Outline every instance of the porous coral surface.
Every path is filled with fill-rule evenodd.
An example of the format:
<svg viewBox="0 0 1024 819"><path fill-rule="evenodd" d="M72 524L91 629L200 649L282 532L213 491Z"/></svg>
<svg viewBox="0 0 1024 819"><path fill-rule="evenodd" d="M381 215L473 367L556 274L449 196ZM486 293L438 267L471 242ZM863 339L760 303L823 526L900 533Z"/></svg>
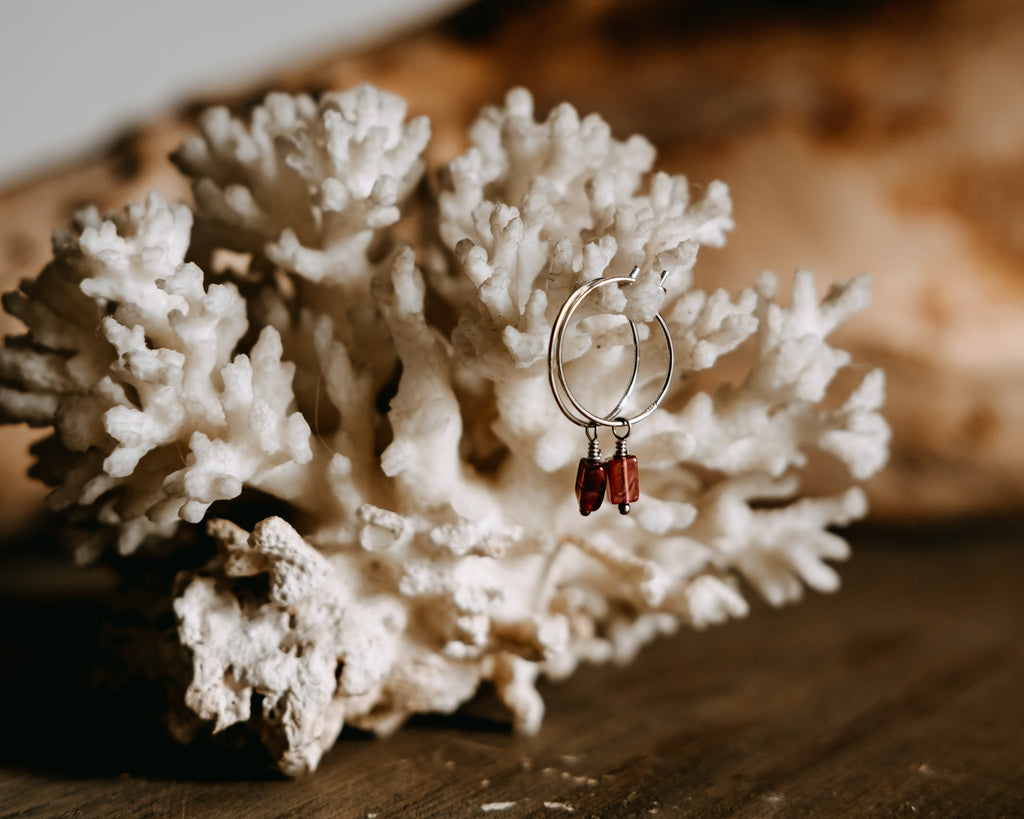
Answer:
<svg viewBox="0 0 1024 819"><path fill-rule="evenodd" d="M470 128L470 149L425 181L422 154L430 135L426 119L407 120L404 100L366 85L319 98L271 94L245 121L215 108L173 158L194 183L195 210L152 197L109 217L88 209L54 239L54 260L3 302L29 329L0 350L0 415L54 430L36 449L38 476L54 486L51 503L93 523L77 550L82 560L145 550L201 523L217 547L207 564L178 574L173 602L184 667L165 672L189 680L171 723L177 737L247 722L288 775L312 770L346 723L385 734L419 711L452 712L490 681L521 731L538 731L544 711L535 680L566 677L582 662L627 661L644 643L683 624L700 627L745 614L744 582L776 605L798 599L805 587L832 591L847 544L829 530L866 512L859 482L883 467L887 451L882 372L852 368L848 354L827 344L832 330L869 303L869 280L861 275L818 298L812 274L798 271L785 298L770 272L736 295L695 289L691 275L700 245L721 245L732 226L728 188L713 182L697 196L685 178L652 172L655 150L639 135L619 142L602 119L562 105L538 122L529 93L516 89ZM567 377L590 406L614 406L634 355L626 317L639 327L643 364L637 401L649 400L665 364L652 319L661 312L675 341L678 376L661 408L633 430L628 444L640 462L642 495L628 517L608 508L582 519L571 490L577 461L587 450L583 431L562 417L549 389L546 357L552 324L561 304L584 281L627 273L639 267L635 284L604 288L580 308L563 346ZM233 511L256 491L277 510L247 529Z"/></svg>

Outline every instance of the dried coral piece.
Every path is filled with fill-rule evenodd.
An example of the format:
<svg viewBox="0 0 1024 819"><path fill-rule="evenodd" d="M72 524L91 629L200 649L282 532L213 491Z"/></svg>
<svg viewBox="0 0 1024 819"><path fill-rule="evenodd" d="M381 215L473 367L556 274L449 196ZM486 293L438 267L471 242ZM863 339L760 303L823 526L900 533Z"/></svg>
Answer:
<svg viewBox="0 0 1024 819"><path fill-rule="evenodd" d="M418 183L424 167L421 155L430 137L429 121L422 116L406 123L406 102L401 98L365 85L348 92L324 94L318 101L306 95L271 94L253 110L249 124L233 118L225 108L209 108L200 119L200 135L188 138L172 158L182 171L194 179L198 232L213 245L265 256L268 261L315 281L329 276L335 283L349 277L353 283L368 284L363 271L375 240L401 217L400 207Z"/></svg>
<svg viewBox="0 0 1024 819"><path fill-rule="evenodd" d="M87 211L74 229L55 236L55 259L4 303L29 329L0 352L3 418L54 426L54 436L37 449L38 473L55 485L52 502L78 508L126 553L201 522L218 545L202 569L181 572L173 601L186 667L163 670L189 680L173 734L187 739L202 721L215 730L250 723L287 774L314 769L345 723L386 734L414 712L455 710L489 680L523 732L540 728L544 704L535 690L539 675L565 677L584 661L626 660L649 640L686 622L697 627L746 614L739 578L777 604L798 598L805 586L831 590L838 577L828 563L846 556L846 543L827 530L864 514L864 496L852 483L878 471L886 459L888 428L880 415L884 381L877 370L844 394L834 382L850 357L826 343L835 326L865 307L870 291L865 277L835 287L819 302L811 273L798 273L787 306L777 300L777 279L768 273L737 296L693 290L691 272L699 244L720 244L731 226L729 192L720 182L692 199L685 178L650 173L655 152L641 136L618 142L596 114L581 118L569 105L538 122L526 91L512 91L503 106L486 109L470 132L471 148L442 171L433 192L418 186L429 128L424 119L405 122L405 101L367 86L314 99L272 94L246 123L217 109L175 157L196 188L196 226L188 209L154 198L106 219ZM615 314L642 324L659 311L667 318L681 369L716 384L715 371L729 355L730 378L703 390L693 377L678 383L632 443L644 465L645 499L630 516L580 516L569 492L578 430L562 421L548 390L544 359L556 308L582 280L640 268L636 286L591 300L564 343L572 379L599 400L614 400L601 368L621 361L633 342ZM248 529L230 521L246 489L281 500L281 509ZM835 493L801 497L803 474L825 460L837 476ZM401 216L420 219L422 247L403 244L394 226ZM94 558L105 545L97 535L83 548Z"/></svg>

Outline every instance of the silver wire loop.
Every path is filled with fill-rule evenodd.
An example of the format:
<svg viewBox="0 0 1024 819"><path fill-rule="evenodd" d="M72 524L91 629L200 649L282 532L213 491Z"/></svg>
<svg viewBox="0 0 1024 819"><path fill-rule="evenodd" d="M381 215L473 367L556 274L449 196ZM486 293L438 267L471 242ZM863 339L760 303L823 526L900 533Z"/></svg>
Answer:
<svg viewBox="0 0 1024 819"><path fill-rule="evenodd" d="M618 423L612 427L612 433L616 441L625 441L629 436L631 432L631 424L629 420L623 417L614 419ZM625 433L621 435L617 432L619 426L625 426Z"/></svg>
<svg viewBox="0 0 1024 819"><path fill-rule="evenodd" d="M636 384L639 364L639 343L635 325L629 320L635 347L635 355L633 376L618 405L606 416L596 415L585 408L578 400L569 386L565 375L562 351L565 333L572 315L587 297L600 288L608 285L635 283L640 268L635 267L629 276L623 276L594 279L584 283L572 293L563 305L553 325L548 350L548 371L551 390L562 413L570 420L579 426L589 427L594 424L603 426L616 427L626 425L628 437L630 426L644 419L654 412L666 396L672 384L675 360L673 343L666 323L660 313L655 316L665 338L668 355L668 366L665 380L657 397L642 411L628 418L620 414L631 397ZM566 398L571 406L582 418L573 413L566 404Z"/></svg>
<svg viewBox="0 0 1024 819"><path fill-rule="evenodd" d="M632 321L627 319L630 329L634 347L634 358L632 374L626 389L615 406L604 418L591 415L579 405L567 384L561 359L561 350L562 342L569 318L583 300L594 290L591 286L603 282L631 282L636 280L631 277L617 277L613 279L595 279L585 283L575 290L563 305L553 327L548 352L548 371L551 390L562 413L575 424L585 427L607 424L607 417L616 417L621 413L631 397L637 383L639 371L639 338L636 326ZM582 420L571 413L559 392L559 383L573 406L579 408L583 416ZM555 373L556 362L554 344L556 329L558 334L557 359L558 374ZM633 273L634 277L639 269L635 268Z"/></svg>

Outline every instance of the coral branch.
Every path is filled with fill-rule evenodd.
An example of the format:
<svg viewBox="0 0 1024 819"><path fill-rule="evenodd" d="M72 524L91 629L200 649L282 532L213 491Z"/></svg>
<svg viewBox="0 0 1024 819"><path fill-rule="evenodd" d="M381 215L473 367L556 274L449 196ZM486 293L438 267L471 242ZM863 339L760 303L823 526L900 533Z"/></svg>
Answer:
<svg viewBox="0 0 1024 819"><path fill-rule="evenodd" d="M732 224L728 189L713 182L695 199L686 178L651 172L655 151L642 136L617 141L602 118L562 105L538 122L529 93L516 89L470 128L470 148L440 172L435 186L419 185L429 127L423 118L406 122L404 100L367 86L320 98L271 94L245 121L213 108L174 159L195 184L196 215L157 196L107 218L90 209L54 238L54 261L3 303L28 329L0 350L0 418L55 429L35 450L37 475L54 485L53 506L76 508L95 530L79 557L99 557L111 538L123 554L158 539L173 567L190 524L203 523L217 550L203 566L178 573L173 604L182 654L152 673L188 684L171 720L177 738L247 722L289 775L312 770L345 723L387 734L417 711L453 711L489 680L520 731L538 731L545 710L535 685L540 675L563 678L584 662L627 661L646 643L685 624L698 628L747 614L743 582L775 605L836 587L847 544L828 530L865 514L864 495L855 485L885 465L889 431L880 413L885 379L877 369L850 378L850 355L829 345L832 330L868 305L870 280L859 276L818 298L812 273L797 272L786 305L771 273L737 295L694 289L691 274L700 245L720 245ZM595 406L614 406L634 360L633 320L642 355L637 402L664 378L665 345L649 323L660 311L675 342L677 373L664 406L634 430L629 445L641 462L643 493L630 516L576 514L572 478L586 439L552 401L545 364L552 322L581 282L638 269L636 281L593 293L563 337L566 378ZM395 227L404 218L419 219L421 246L406 246ZM824 463L833 478L824 490L811 480ZM272 502L252 524L251 497ZM233 260L230 270L213 264L222 251Z"/></svg>

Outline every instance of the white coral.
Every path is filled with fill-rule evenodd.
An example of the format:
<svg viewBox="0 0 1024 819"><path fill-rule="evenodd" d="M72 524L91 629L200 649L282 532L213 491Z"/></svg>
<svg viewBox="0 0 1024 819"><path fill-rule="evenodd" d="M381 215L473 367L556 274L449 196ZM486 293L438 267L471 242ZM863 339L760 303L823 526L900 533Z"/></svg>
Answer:
<svg viewBox="0 0 1024 819"><path fill-rule="evenodd" d="M400 206L418 182L423 170L421 154L429 139L429 122L424 116L405 123L406 103L401 97L364 85L348 92L324 94L318 101L304 95L271 94L253 111L248 125L232 117L225 107L210 108L200 117L200 136L189 137L174 157L181 170L193 178L199 227L219 246L265 255L270 261L315 280L330 276L336 282L348 277L359 281L374 239L400 219Z"/></svg>
<svg viewBox="0 0 1024 819"><path fill-rule="evenodd" d="M849 480L869 478L885 461L889 430L879 413L885 381L873 370L844 393L835 385L850 356L828 345L830 332L869 302L865 276L837 286L819 302L810 272L797 273L788 305L780 303L771 273L738 295L692 289L691 274L699 244L720 244L731 224L728 190L715 182L696 200L684 178L650 173L655 151L641 136L618 142L602 120L562 105L538 123L528 93L513 90L503 107L487 108L470 132L471 148L441 173L434 202L414 207L428 127L424 119L405 123L404 101L366 86L320 99L272 94L246 124L216 108L176 158L195 186L198 218L157 198L104 221L93 211L55 239L55 261L4 304L30 328L0 353L0 409L6 418L56 427L39 452L38 473L56 484L55 503L88 506L130 552L147 536L207 518L210 503L224 501L206 527L219 548L206 567L180 575L174 608L191 678L174 735L188 736L197 715L218 730L250 721L288 774L312 769L345 723L387 733L416 711L452 711L490 680L522 731L538 730L544 710L535 686L538 676L565 677L584 661L629 660L643 644L686 623L698 628L747 613L740 578L776 605L838 584L831 562L846 557L846 543L827 529L865 514L864 496ZM643 471L643 496L630 516L577 514L570 487L584 438L558 411L548 388L545 358L552 320L566 297L585 279L623 273L639 267L637 283L596 293L564 340L568 376L595 401L614 404L618 371L633 358L622 315L640 324L645 362L656 357L646 324L660 310L670 328L683 378L629 440ZM247 488L288 502L249 531L230 521ZM429 242L418 256L391 231L403 215L418 216ZM188 252L205 265L224 250L249 267L216 275L183 260ZM831 475L829 491L801 498L809 471Z"/></svg>
<svg viewBox="0 0 1024 819"><path fill-rule="evenodd" d="M32 423L53 423L57 434L43 445L39 470L58 485L49 499L54 506L93 505L100 520L119 523L119 550L131 553L148 533L170 534L179 518L198 523L212 502L237 497L245 484L292 498L302 486L282 468L307 463L311 457L309 426L300 413L290 412L292 363L281 361L281 344L274 328L264 328L248 355L234 352L247 327L246 304L233 283L204 283L204 272L185 260L192 215L184 205L168 205L154 193L144 206L134 206L103 221L94 210L83 212L75 229L58 233L54 242L55 258L36 282L24 282L22 294L10 294L4 305L28 325L27 348L9 346L0 351L1 368L18 374L6 392L5 408L48 403L52 408L49 418L22 411L20 417Z"/></svg>

